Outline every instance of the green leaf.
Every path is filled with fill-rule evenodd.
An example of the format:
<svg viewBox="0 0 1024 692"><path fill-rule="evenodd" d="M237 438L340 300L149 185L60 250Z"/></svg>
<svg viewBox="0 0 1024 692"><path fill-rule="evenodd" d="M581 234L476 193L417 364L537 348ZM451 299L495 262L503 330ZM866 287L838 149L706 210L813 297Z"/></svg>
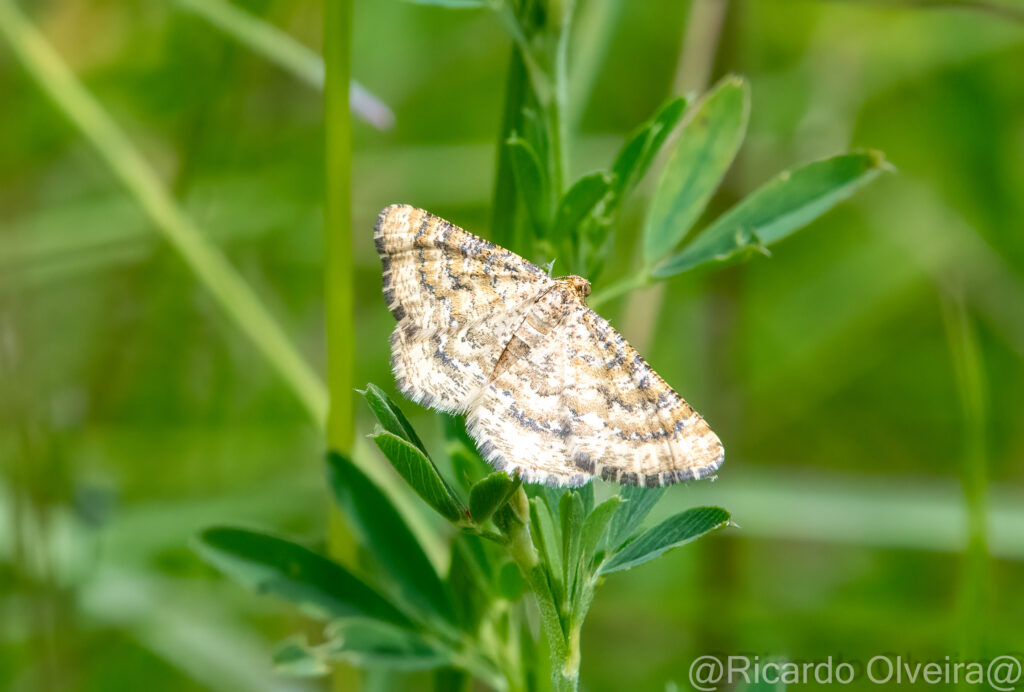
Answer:
<svg viewBox="0 0 1024 692"><path fill-rule="evenodd" d="M453 666L447 666L436 669L433 673L432 678L433 681L431 689L435 692L471 692L473 685L473 679L469 672L460 668Z"/></svg>
<svg viewBox="0 0 1024 692"><path fill-rule="evenodd" d="M438 615L450 621L454 618L452 599L429 559L401 516L381 490L345 456L337 452L329 452L328 457L328 480L337 503L349 521L348 527L355 532L358 541L393 580L405 601L415 606L422 612Z"/></svg>
<svg viewBox="0 0 1024 692"><path fill-rule="evenodd" d="M506 504L521 483L518 478L514 479L504 472L498 471L489 475L472 486L469 500L471 516L478 523L482 523L488 520L494 512Z"/></svg>
<svg viewBox="0 0 1024 692"><path fill-rule="evenodd" d="M728 76L698 103L681 128L679 139L656 187L644 231L643 247L645 263L650 266L674 248L698 219L726 173L738 150L745 133L749 110L749 87L740 77Z"/></svg>
<svg viewBox="0 0 1024 692"><path fill-rule="evenodd" d="M581 546L581 554L588 565L592 562L605 530L623 503L622 497L616 496L611 496L599 505L587 516L582 529Z"/></svg>
<svg viewBox="0 0 1024 692"><path fill-rule="evenodd" d="M411 626L410 620L382 596L343 567L308 549L291 541L264 533L236 528L218 527L204 530L197 538L194 549L207 561L240 583L261 592L288 599L316 617L326 619L350 616L363 616L387 621L399 626Z"/></svg>
<svg viewBox="0 0 1024 692"><path fill-rule="evenodd" d="M784 238L817 218L890 167L880 152L862 152L828 158L785 171L746 197L714 222L683 250L654 270L654 276L663 277L674 275L708 262L728 260L744 250L761 249Z"/></svg>
<svg viewBox="0 0 1024 692"><path fill-rule="evenodd" d="M449 449L448 453L453 473L460 487L469 493L476 479L486 475L494 469L479 457L475 450L471 450L460 444L453 444Z"/></svg>
<svg viewBox="0 0 1024 692"><path fill-rule="evenodd" d="M447 580L451 591L459 596L455 601L456 610L464 629L468 632L475 631L492 597L493 585L493 577L483 540L478 536L463 532L454 537L451 546L451 557Z"/></svg>
<svg viewBox="0 0 1024 692"><path fill-rule="evenodd" d="M669 99L663 103L651 118L636 129L626 141L616 158L611 171L615 177L615 196L621 200L643 177L654 158L685 112L688 101L687 97L682 96Z"/></svg>
<svg viewBox="0 0 1024 692"><path fill-rule="evenodd" d="M464 417L442 414L444 424L445 452L449 458L456 481L467 494L476 481L492 472L494 468L481 458L476 448L475 443L465 431Z"/></svg>
<svg viewBox="0 0 1024 692"><path fill-rule="evenodd" d="M374 441L398 472L423 500L449 521L462 525L468 519L467 510L440 475L433 463L420 449L407 441L387 431L379 431L374 436Z"/></svg>
<svg viewBox="0 0 1024 692"><path fill-rule="evenodd" d="M550 574L555 583L551 585L557 592L561 592L561 586L564 582L561 543L555 527L552 514L543 498L535 497L530 500L530 517L531 533L535 546L542 556Z"/></svg>
<svg viewBox="0 0 1024 692"><path fill-rule="evenodd" d="M514 134L506 143L517 188L537 236L542 237L547 235L550 207L544 173L540 158L529 142Z"/></svg>
<svg viewBox="0 0 1024 692"><path fill-rule="evenodd" d="M700 507L687 510L671 517L640 535L609 560L601 570L602 574L628 569L658 557L666 551L692 541L709 532L725 525L729 522L730 516L726 510L716 507Z"/></svg>
<svg viewBox="0 0 1024 692"><path fill-rule="evenodd" d="M582 176L563 196L559 203L551 235L555 242L559 242L563 239L570 239L575 246L578 235L578 228L583 220L592 213L611 188L611 177L602 171Z"/></svg>
<svg viewBox="0 0 1024 692"><path fill-rule="evenodd" d="M387 395L384 391L372 383L368 383L365 389L359 392L367 403L383 429L406 440L420 449L425 455L429 455L424 445L398 406Z"/></svg>
<svg viewBox="0 0 1024 692"><path fill-rule="evenodd" d="M595 503L595 483L589 482L575 490L580 494L583 502L584 516L588 515L593 511Z"/></svg>
<svg viewBox="0 0 1024 692"><path fill-rule="evenodd" d="M559 511L561 499L566 493L571 492L571 490L563 487L559 487L543 484L538 486L532 486L540 491L538 494L546 503L551 513L551 517L555 517Z"/></svg>
<svg viewBox="0 0 1024 692"><path fill-rule="evenodd" d="M517 565L513 562L506 562L499 571L498 578L498 591L505 599L514 602L519 600L526 589L526 584L521 574Z"/></svg>
<svg viewBox="0 0 1024 692"><path fill-rule="evenodd" d="M363 618L344 618L331 623L327 630L329 641L318 648L322 656L330 660L342 660L361 667L375 667L406 671L432 669L451 662L451 652L437 643L427 641L417 632L399 628L384 622Z"/></svg>
<svg viewBox="0 0 1024 692"><path fill-rule="evenodd" d="M615 550L631 537L636 529L650 512L665 492L666 488L646 488L638 486L622 486L619 493L624 503L621 508L612 519L605 545L610 549Z"/></svg>
<svg viewBox="0 0 1024 692"><path fill-rule="evenodd" d="M561 521L563 561L565 568L567 593L574 594L579 580L582 529L585 518L583 500L577 491L573 490L565 493L561 498L559 512Z"/></svg>

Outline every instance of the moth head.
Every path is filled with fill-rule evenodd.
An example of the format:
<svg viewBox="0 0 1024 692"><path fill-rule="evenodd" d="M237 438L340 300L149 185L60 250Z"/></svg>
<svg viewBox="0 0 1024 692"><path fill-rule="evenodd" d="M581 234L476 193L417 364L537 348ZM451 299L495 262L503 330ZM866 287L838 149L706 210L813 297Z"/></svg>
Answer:
<svg viewBox="0 0 1024 692"><path fill-rule="evenodd" d="M558 279L578 296L583 300L591 294L591 286L589 281L582 277L574 275L569 275Z"/></svg>

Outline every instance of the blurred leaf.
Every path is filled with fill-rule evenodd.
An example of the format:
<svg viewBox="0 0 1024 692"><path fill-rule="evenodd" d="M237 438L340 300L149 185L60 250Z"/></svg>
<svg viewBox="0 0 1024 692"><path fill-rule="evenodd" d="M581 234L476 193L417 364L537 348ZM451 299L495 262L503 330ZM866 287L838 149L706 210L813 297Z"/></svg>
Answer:
<svg viewBox="0 0 1024 692"><path fill-rule="evenodd" d="M611 178L607 173L597 172L582 177L565 193L559 203L551 235L555 242L560 242L564 239L569 239L574 247L577 243L578 229L581 222L592 213L611 188Z"/></svg>
<svg viewBox="0 0 1024 692"><path fill-rule="evenodd" d="M623 503L622 497L616 496L611 496L599 505L587 516L582 529L581 544L581 553L586 561L591 563L605 530Z"/></svg>
<svg viewBox="0 0 1024 692"><path fill-rule="evenodd" d="M704 230L690 245L655 269L653 275L660 277L671 276L708 262L725 261L746 249L762 249L784 238L812 221L855 192L889 167L880 152L865 152L837 156L785 171L746 197Z"/></svg>
<svg viewBox="0 0 1024 692"><path fill-rule="evenodd" d="M543 167L537 153L528 141L514 134L506 143L509 152L511 165L519 194L534 227L535 234L542 237L547 234L550 211Z"/></svg>
<svg viewBox="0 0 1024 692"><path fill-rule="evenodd" d="M620 150L612 167L616 198L621 199L642 179L654 158L685 112L688 100L685 96L671 98L663 103L651 118L636 129Z"/></svg>
<svg viewBox="0 0 1024 692"><path fill-rule="evenodd" d="M494 470L479 454L475 443L466 432L464 417L442 414L444 422L445 451L450 461L457 483L468 493L474 483Z"/></svg>
<svg viewBox="0 0 1024 692"><path fill-rule="evenodd" d="M331 669L329 662L324 659L315 648L310 646L304 635L295 635L282 642L275 650L272 658L276 671L285 675L304 677L319 677L330 673Z"/></svg>
<svg viewBox="0 0 1024 692"><path fill-rule="evenodd" d="M468 493L477 479L488 474L492 469L475 451L467 448L460 443L453 446L449 453L449 457L453 472L460 485Z"/></svg>
<svg viewBox="0 0 1024 692"><path fill-rule="evenodd" d="M515 133L523 129L524 111L535 105L535 96L519 49L513 45L510 49L505 84L502 117L491 207L491 240L504 247L522 247L520 239L522 223L513 171L511 166L509 148L501 144Z"/></svg>
<svg viewBox="0 0 1024 692"><path fill-rule="evenodd" d="M698 103L681 128L678 141L655 190L645 228L643 246L645 264L652 265L678 244L701 215L735 157L745 133L749 111L749 89L744 79L729 75Z"/></svg>
<svg viewBox="0 0 1024 692"><path fill-rule="evenodd" d="M625 504L616 513L611 521L606 546L614 550L631 537L636 529L642 522L665 492L666 488L646 488L638 486L621 486L619 494Z"/></svg>
<svg viewBox="0 0 1024 692"><path fill-rule="evenodd" d="M429 455L424 445L400 409L390 397L373 383L367 383L365 390L359 391L364 398L383 429L411 443L421 450L424 455Z"/></svg>
<svg viewBox="0 0 1024 692"><path fill-rule="evenodd" d="M434 672L432 689L436 692L471 692L473 681L472 676L465 670L451 666L446 666L438 669Z"/></svg>
<svg viewBox="0 0 1024 692"><path fill-rule="evenodd" d="M627 569L656 558L668 550L683 545L727 524L730 518L729 513L723 509L715 507L700 507L687 510L671 517L647 531L628 544L602 567L601 573L605 574Z"/></svg>
<svg viewBox="0 0 1024 692"><path fill-rule="evenodd" d="M364 616L390 622L400 626L411 626L409 619L377 592L343 567L291 541L264 533L235 528L219 527L204 530L199 535L194 547L201 556L233 579L255 590L290 600L318 618L334 618L350 616Z"/></svg>
<svg viewBox="0 0 1024 692"><path fill-rule="evenodd" d="M344 618L331 623L327 631L330 640L318 648L327 659L342 660L361 667L379 667L394 670L425 670L448 664L451 660L451 652L438 644L426 641L419 633L394 626L388 623L366 618Z"/></svg>
<svg viewBox="0 0 1024 692"><path fill-rule="evenodd" d="M395 582L404 598L423 612L437 615L451 621L454 614L450 595L418 542L398 512L380 489L345 456L337 452L328 452L328 477L335 499L349 521L348 527L355 532L358 542Z"/></svg>
<svg viewBox="0 0 1024 692"><path fill-rule="evenodd" d="M405 0L412 4L428 5L448 8L453 9L472 9L483 8L488 6L487 0Z"/></svg>
<svg viewBox="0 0 1024 692"><path fill-rule="evenodd" d="M507 562L502 565L498 575L498 589L500 594L506 599L513 602L518 601L522 596L526 588L526 584L521 574L517 565L513 562Z"/></svg>
<svg viewBox="0 0 1024 692"><path fill-rule="evenodd" d="M471 515L476 522L482 523L488 520L494 512L506 504L521 483L518 477L514 479L504 472L498 471L489 475L472 486L469 501Z"/></svg>
<svg viewBox="0 0 1024 692"><path fill-rule="evenodd" d="M423 500L449 521L458 524L464 524L467 518L467 510L441 476L432 462L418 447L392 433L385 431L379 431L374 436L374 441L398 472Z"/></svg>
<svg viewBox="0 0 1024 692"><path fill-rule="evenodd" d="M478 536L463 532L456 535L452 542L450 563L447 580L451 593L459 595L455 600L455 607L461 623L466 631L475 631L492 596L493 588L493 577L483 540Z"/></svg>

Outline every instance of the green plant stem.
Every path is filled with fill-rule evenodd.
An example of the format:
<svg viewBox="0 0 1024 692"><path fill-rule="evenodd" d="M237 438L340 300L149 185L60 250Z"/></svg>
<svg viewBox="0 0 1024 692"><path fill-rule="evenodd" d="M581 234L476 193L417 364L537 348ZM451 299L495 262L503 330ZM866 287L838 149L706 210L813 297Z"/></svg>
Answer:
<svg viewBox="0 0 1024 692"><path fill-rule="evenodd" d="M542 626L549 645L552 665L551 675L554 688L557 692L576 691L578 683L579 660L578 631L575 649L571 646L570 636L566 633L555 597L551 589L547 572L541 563L528 528L528 500L521 486L510 502L518 519L511 523L506 533L508 540L508 551L536 598L541 616Z"/></svg>
<svg viewBox="0 0 1024 692"><path fill-rule="evenodd" d="M601 290L594 292L587 300L588 305L595 309L606 302L631 291L649 286L653 283L654 279L651 275L649 269L643 269L635 274L625 277Z"/></svg>
<svg viewBox="0 0 1024 692"><path fill-rule="evenodd" d="M353 399L354 319L353 254L351 228L351 126L348 85L349 80L352 9L350 0L331 0L325 4L324 28L325 76L324 120L325 140L325 198L324 202L326 321L328 386L330 401L327 428L327 439L330 448L348 452L354 439Z"/></svg>
<svg viewBox="0 0 1024 692"><path fill-rule="evenodd" d="M45 39L11 0L0 0L0 32L25 68L65 115L82 133L211 295L220 307L286 382L315 422L322 426L326 418L327 394L324 385L244 279L175 202L154 170L143 158L110 116L80 83Z"/></svg>
<svg viewBox="0 0 1024 692"><path fill-rule="evenodd" d="M354 312L353 259L351 224L351 161L352 155L349 86L351 67L352 4L350 0L329 0L324 5L324 66L325 195L324 208L325 258L325 290L328 385L330 401L326 430L327 448L346 452L350 451L354 438L353 377L354 362ZM351 564L356 561L358 547L353 534L337 509L331 509L328 541L330 555L341 562ZM335 665L333 673L333 685L336 690L355 690L361 685L358 671L346 665Z"/></svg>
<svg viewBox="0 0 1024 692"><path fill-rule="evenodd" d="M963 416L963 460L961 478L963 497L966 508L966 536L965 562L961 582L961 605L964 622L959 643L965 659L976 660L984 655L984 634L987 630L987 597L989 585L988 490L986 429L986 388L981 355L963 296L955 289L942 294L943 318Z"/></svg>

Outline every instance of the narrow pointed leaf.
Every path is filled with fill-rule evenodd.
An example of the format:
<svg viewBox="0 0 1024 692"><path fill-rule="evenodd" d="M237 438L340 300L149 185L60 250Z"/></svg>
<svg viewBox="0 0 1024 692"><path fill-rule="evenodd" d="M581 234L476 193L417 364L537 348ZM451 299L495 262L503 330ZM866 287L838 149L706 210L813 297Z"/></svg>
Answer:
<svg viewBox="0 0 1024 692"><path fill-rule="evenodd" d="M698 507L676 514L650 529L628 544L602 567L601 573L605 574L628 569L653 559L671 549L692 541L709 532L725 525L729 522L730 516L726 510L715 507Z"/></svg>
<svg viewBox="0 0 1024 692"><path fill-rule="evenodd" d="M337 452L329 452L328 457L328 480L337 503L349 521L348 525L361 545L367 548L371 557L393 581L403 599L423 612L454 620L454 610L450 595L422 548L399 513L380 489L345 456Z"/></svg>
<svg viewBox="0 0 1024 692"><path fill-rule="evenodd" d="M443 479L430 459L416 446L395 434L385 431L379 431L374 437L374 441L394 467L419 496L444 517L454 523L464 523L467 518L467 511L451 489Z"/></svg>
<svg viewBox="0 0 1024 692"><path fill-rule="evenodd" d="M656 188L645 228L643 241L644 259L649 267L679 244L704 210L735 157L745 133L749 110L749 88L740 77L728 76L698 103L681 128L679 138Z"/></svg>
<svg viewBox="0 0 1024 692"><path fill-rule="evenodd" d="M550 205L547 196L547 187L540 158L528 141L514 134L506 143L517 188L537 236L547 235L550 210Z"/></svg>
<svg viewBox="0 0 1024 692"><path fill-rule="evenodd" d="M236 581L255 590L289 600L316 617L330 619L349 616L364 616L389 622L399 626L411 626L409 619L381 595L343 567L312 551L289 540L259 532L235 528L219 527L208 529L199 534L195 547L200 556Z"/></svg>
<svg viewBox="0 0 1024 692"><path fill-rule="evenodd" d="M546 503L551 513L551 517L556 517L559 511L561 499L565 494L572 491L565 488L559 487L554 487L545 484L533 487L539 487L539 494Z"/></svg>
<svg viewBox="0 0 1024 692"><path fill-rule="evenodd" d="M673 97L662 104L652 117L635 130L628 138L617 156L612 168L615 179L614 187L616 197L621 199L641 180L655 157L684 114L688 101L687 96Z"/></svg>
<svg viewBox="0 0 1024 692"><path fill-rule="evenodd" d="M660 277L672 276L705 263L726 261L747 250L760 250L786 237L814 220L851 195L890 167L880 152L861 152L833 157L785 171L749 195L715 221L688 246L654 270L653 275Z"/></svg>
<svg viewBox="0 0 1024 692"><path fill-rule="evenodd" d="M585 517L593 511L595 503L595 484L591 482L584 485L576 489L580 496L583 502L583 512Z"/></svg>
<svg viewBox="0 0 1024 692"><path fill-rule="evenodd" d="M578 228L582 221L593 212L597 206L607 194L611 187L611 179L606 173L598 172L581 177L563 196L560 200L551 234L554 241L559 242L565 238L576 238Z"/></svg>
<svg viewBox="0 0 1024 692"><path fill-rule="evenodd" d="M605 545L612 550L616 549L629 539L665 492L666 488L646 488L638 486L621 486L620 495L624 503L611 520Z"/></svg>
<svg viewBox="0 0 1024 692"><path fill-rule="evenodd" d="M400 409L386 393L373 383L367 383L365 390L360 392L383 429L404 439L419 448L424 454L429 456L424 445Z"/></svg>
<svg viewBox="0 0 1024 692"><path fill-rule="evenodd" d="M590 564L609 524L623 503L622 497L617 496L611 496L589 513L583 525L581 541L581 553L586 563Z"/></svg>
<svg viewBox="0 0 1024 692"><path fill-rule="evenodd" d="M579 576L581 548L581 534L585 517L582 499L577 491L573 490L562 495L559 510L560 514L563 543L562 547L567 593L574 594L576 586L579 582Z"/></svg>
<svg viewBox="0 0 1024 692"><path fill-rule="evenodd" d="M498 471L489 475L472 486L470 493L470 511L474 520L479 523L487 521L500 507L504 506L521 483L518 479L514 479L504 472Z"/></svg>
<svg viewBox="0 0 1024 692"><path fill-rule="evenodd" d="M531 533L535 546L544 557L552 577L556 583L554 587L560 591L560 585L564 583L564 572L562 558L561 542L554 525L552 514L542 498L535 497L530 500L530 511Z"/></svg>

